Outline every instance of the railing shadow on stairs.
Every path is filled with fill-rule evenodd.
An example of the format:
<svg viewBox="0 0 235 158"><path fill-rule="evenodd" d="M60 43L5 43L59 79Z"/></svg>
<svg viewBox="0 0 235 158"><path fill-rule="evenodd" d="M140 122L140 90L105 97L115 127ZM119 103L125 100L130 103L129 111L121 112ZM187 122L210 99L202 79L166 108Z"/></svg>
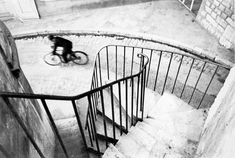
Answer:
<svg viewBox="0 0 235 158"><path fill-rule="evenodd" d="M145 88L149 88L161 94L167 90L173 93L199 109L204 101L207 104L212 104L213 97L208 92L211 87L218 86L218 79L215 77L219 70L229 72L229 68L221 64L191 54L162 50L158 50L146 48L120 45L109 45L100 49L95 60L90 91L74 96L60 96L33 94L28 94L8 92L0 92L0 95L4 100L40 156L43 158L45 157L42 151L33 138L30 132L15 109L11 102L12 99L32 99L40 101L51 123L54 132L63 150L65 157L70 158L68 153L51 114L48 103L52 100L70 102L75 114L78 125L80 131L78 131L82 137L83 142L87 150L95 153L101 156L104 151L108 146L108 143L116 143L121 135L127 133L131 126L134 126L137 122L142 120L144 116ZM87 113L84 126L82 122L77 107L80 99L86 100L83 106L87 106ZM191 77L195 82L190 81Z"/></svg>

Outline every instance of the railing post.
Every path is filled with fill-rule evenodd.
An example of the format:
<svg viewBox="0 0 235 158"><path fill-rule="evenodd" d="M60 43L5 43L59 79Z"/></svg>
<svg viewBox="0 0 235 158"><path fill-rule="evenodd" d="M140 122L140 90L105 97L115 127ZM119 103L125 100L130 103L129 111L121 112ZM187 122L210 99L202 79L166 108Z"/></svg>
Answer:
<svg viewBox="0 0 235 158"><path fill-rule="evenodd" d="M118 82L118 88L119 102L119 108L120 122L120 134L121 136L123 131L122 130L122 107L121 94L121 89L120 82Z"/></svg>
<svg viewBox="0 0 235 158"><path fill-rule="evenodd" d="M52 125L53 129L53 130L55 133L58 139L63 150L65 155L66 155L66 158L69 158L67 151L59 134L58 130L51 114L48 107L47 106L45 99L41 99L41 101L45 110Z"/></svg>
<svg viewBox="0 0 235 158"><path fill-rule="evenodd" d="M75 100L72 100L72 103L75 114L79 128L81 133L84 144L86 148L87 149L88 149L85 136L84 131L82 127L82 123L81 123L79 115L77 109L76 105Z"/></svg>
<svg viewBox="0 0 235 158"><path fill-rule="evenodd" d="M109 57L108 50L108 46L106 46L106 54L107 68L107 75L109 81Z"/></svg>
<svg viewBox="0 0 235 158"><path fill-rule="evenodd" d="M91 115L91 119L94 129L93 127L95 137L96 145L98 153L100 153L100 150L98 141L96 128L94 116L92 108L91 96L90 95L86 96L88 97L88 108L90 109Z"/></svg>
<svg viewBox="0 0 235 158"><path fill-rule="evenodd" d="M107 134L107 126L106 125L105 114L104 101L103 92L101 88L100 92L101 100L102 114L103 119L104 131L105 136L106 140L105 139L106 145L106 147L108 147Z"/></svg>
<svg viewBox="0 0 235 158"><path fill-rule="evenodd" d="M111 84L110 88L111 94L110 92L111 96L111 104L112 114L112 118L113 132L113 138L116 139L115 126L115 118L114 105L113 92L113 87Z"/></svg>

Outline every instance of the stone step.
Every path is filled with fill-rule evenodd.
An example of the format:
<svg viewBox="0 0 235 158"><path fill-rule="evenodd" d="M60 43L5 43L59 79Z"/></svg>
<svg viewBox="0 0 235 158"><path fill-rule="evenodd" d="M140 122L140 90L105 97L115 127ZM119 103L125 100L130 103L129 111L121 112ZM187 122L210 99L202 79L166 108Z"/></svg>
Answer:
<svg viewBox="0 0 235 158"><path fill-rule="evenodd" d="M146 119L145 122L160 129L170 132L173 134L179 133L177 134L182 135L183 135L188 138L195 140L198 140L200 135L200 132L199 132L202 128L203 126L207 115L205 113L203 109L199 109L201 110L193 110L184 112L172 113L165 114L159 115L151 119Z"/></svg>
<svg viewBox="0 0 235 158"><path fill-rule="evenodd" d="M109 143L109 148L107 149L102 157L105 158L126 158L122 153L118 151L118 150L114 145L110 144Z"/></svg>
<svg viewBox="0 0 235 158"><path fill-rule="evenodd" d="M131 137L127 135L126 136L122 136L118 142L115 147L117 148L119 152L120 152L125 156L129 158L147 158L149 154L149 152L145 147L144 145L138 143L135 139L136 138Z"/></svg>
<svg viewBox="0 0 235 158"><path fill-rule="evenodd" d="M174 95L168 92L165 92L162 96L157 102L157 104L155 101L155 105L151 106L153 108L147 113L148 117L155 117L159 115L161 115L167 113L175 113L189 111L193 110L194 108L190 106L182 100L180 99Z"/></svg>
<svg viewBox="0 0 235 158"><path fill-rule="evenodd" d="M193 157L196 151L199 139L206 117L205 109L195 109L173 95L169 93L165 93L162 97L154 103L152 103L157 105L149 106L152 108L149 108L151 114L149 118L145 118L142 122L139 122L129 130L129 133L125 136L120 138L118 142L115 147L124 155L127 157L135 157L158 158L166 157L171 158L186 157L188 158ZM159 108L159 111L156 110Z"/></svg>
<svg viewBox="0 0 235 158"><path fill-rule="evenodd" d="M146 132L146 135L150 135L154 140L151 141L153 145L148 147L149 148L151 148L150 153L151 151L152 155L162 155L171 153L182 154L186 153L189 155L194 153L196 149L197 141L192 140L187 138L182 135L176 134L178 133L173 134L170 132L163 129L163 130L151 124L146 123L144 122L140 122L142 123L138 123L135 130L137 132L141 131L139 129L144 130L142 131ZM173 130L175 129L170 129Z"/></svg>

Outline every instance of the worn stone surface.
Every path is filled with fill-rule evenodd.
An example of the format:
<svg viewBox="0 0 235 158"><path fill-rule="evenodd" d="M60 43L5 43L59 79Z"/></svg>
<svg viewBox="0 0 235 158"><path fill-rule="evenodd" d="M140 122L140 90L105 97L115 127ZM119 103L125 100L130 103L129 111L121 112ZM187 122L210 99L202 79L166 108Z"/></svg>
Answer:
<svg viewBox="0 0 235 158"><path fill-rule="evenodd" d="M207 119L201 136L200 141L197 152L197 157L201 158L216 157L232 158L234 155L235 145L234 147L235 141L235 131L234 133L235 127L235 117L234 119L235 111L234 105L235 101L235 68L233 68L230 72L229 76L226 80L224 85L217 97L208 114L208 118Z"/></svg>
<svg viewBox="0 0 235 158"><path fill-rule="evenodd" d="M234 36L235 32L234 23L234 19L232 18L234 15L234 1L232 0L215 1L205 0L202 3L201 8L197 17L198 22L204 27L211 33L216 36L219 40L219 43L229 49L232 49L234 52L234 43L235 45ZM230 33L228 36L228 29ZM210 25L210 27L207 26Z"/></svg>
<svg viewBox="0 0 235 158"><path fill-rule="evenodd" d="M15 119L8 107L9 104L13 106L14 109L22 120L28 130L35 140L42 152L47 157L54 157L54 135L53 133L47 117L46 117L45 113L40 106L35 100L21 99L9 99L9 103L0 98L0 157L20 158L39 157L39 156L17 121ZM30 86L21 69L18 77L14 76L12 72L12 67L9 65L14 65L14 63L19 61L13 60L17 54L18 56L16 47L14 48L15 44L11 43L15 41L10 41L8 36L9 34L5 34L4 29L5 31L6 27L2 28L0 24L1 35L0 40L0 79L0 91L5 92L16 92L23 93L21 92L29 93L33 92ZM8 60L7 56L12 57ZM16 63L17 65L20 63ZM13 39L12 37L9 38Z"/></svg>
<svg viewBox="0 0 235 158"><path fill-rule="evenodd" d="M114 7L109 6L102 8L94 8L84 9L80 8L78 12L71 14L58 15L51 17L46 17L39 20L19 21L18 20L5 22L14 35L30 32L64 30L74 30L97 31L102 31L123 33L124 32L135 35L139 33L151 35L160 39L167 39L167 41L176 41L190 46L193 48L197 47L212 53L216 56L219 56L231 61L234 61L234 54L219 44L217 39L205 30L195 21L195 17L189 13L187 9L177 1L173 0L167 1L161 0L144 3L138 3L127 5L118 5ZM54 1L50 1L46 2L44 1L40 3L49 3L54 4ZM139 0L131 0L133 3ZM220 36L223 33L217 32Z"/></svg>
<svg viewBox="0 0 235 158"><path fill-rule="evenodd" d="M197 145L202 128L206 117L206 113L202 110L198 110L194 109L185 103L178 99L176 103L176 97L172 95L168 94L164 94L163 96L157 104L153 109L157 109L155 111L161 106L166 106L166 109L163 108L151 115L151 117L143 119L143 122L139 122L134 126L130 130L128 134L121 137L115 147L110 147L105 153L103 157L106 157L110 155L114 157L118 157L124 155L124 157L148 158L167 157L183 157L192 158L196 151ZM167 107L171 107L173 101L175 105L168 111ZM170 99L171 103L167 104ZM183 103L183 107L181 106Z"/></svg>

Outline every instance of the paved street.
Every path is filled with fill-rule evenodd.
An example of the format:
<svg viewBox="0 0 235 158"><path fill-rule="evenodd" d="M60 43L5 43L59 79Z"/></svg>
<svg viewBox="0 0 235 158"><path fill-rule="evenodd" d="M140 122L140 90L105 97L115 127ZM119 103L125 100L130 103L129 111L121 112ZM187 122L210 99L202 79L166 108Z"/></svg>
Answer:
<svg viewBox="0 0 235 158"><path fill-rule="evenodd" d="M102 30L120 32L125 32L133 34L138 33L144 33L161 37L177 41L191 46L200 48L213 54L224 58L227 60L234 61L234 53L225 49L221 46L219 44L215 38L211 35L196 22L195 21L195 17L176 0L160 0L144 3L140 3L121 6L115 6L95 9L85 8L87 7L81 8L75 13L60 16L50 17L38 20L31 20L23 22L18 20L5 22L14 35L23 33L47 30L90 30L97 31Z"/></svg>

